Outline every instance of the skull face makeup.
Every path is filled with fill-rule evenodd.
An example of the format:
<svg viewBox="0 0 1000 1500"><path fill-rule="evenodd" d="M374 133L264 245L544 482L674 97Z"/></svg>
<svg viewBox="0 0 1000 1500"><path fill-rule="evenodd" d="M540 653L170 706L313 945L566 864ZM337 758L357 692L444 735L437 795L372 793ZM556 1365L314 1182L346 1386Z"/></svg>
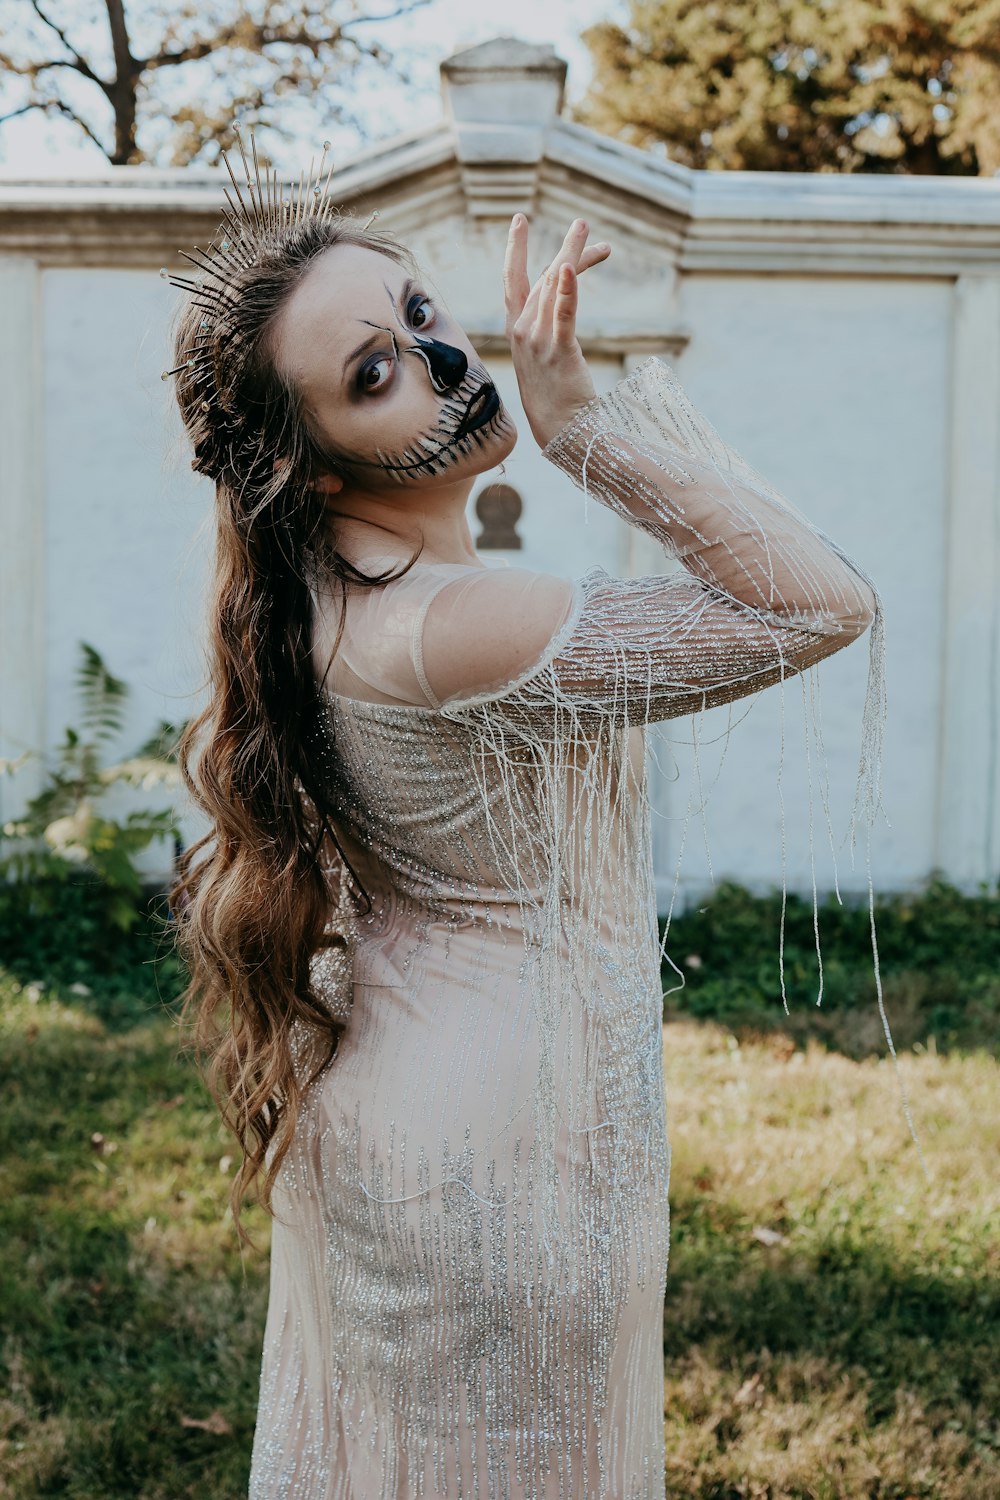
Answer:
<svg viewBox="0 0 1000 1500"><path fill-rule="evenodd" d="M277 365L302 398L303 413L320 445L327 451L346 490L381 496L401 488L469 487L476 474L499 463L514 447L517 431L470 339L437 297L407 274L405 268L375 250L344 244L320 254L286 302L274 327L273 346Z"/></svg>

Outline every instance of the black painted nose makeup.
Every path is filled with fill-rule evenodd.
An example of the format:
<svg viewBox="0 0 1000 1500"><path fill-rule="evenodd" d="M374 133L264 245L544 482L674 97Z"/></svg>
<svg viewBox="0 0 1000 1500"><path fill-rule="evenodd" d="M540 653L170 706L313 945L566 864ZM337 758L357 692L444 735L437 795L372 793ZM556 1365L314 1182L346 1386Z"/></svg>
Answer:
<svg viewBox="0 0 1000 1500"><path fill-rule="evenodd" d="M442 393L452 389L461 383L468 371L468 361L466 356L461 350L440 341L428 338L421 338L414 335L418 347L408 351L420 355L427 366L435 392Z"/></svg>

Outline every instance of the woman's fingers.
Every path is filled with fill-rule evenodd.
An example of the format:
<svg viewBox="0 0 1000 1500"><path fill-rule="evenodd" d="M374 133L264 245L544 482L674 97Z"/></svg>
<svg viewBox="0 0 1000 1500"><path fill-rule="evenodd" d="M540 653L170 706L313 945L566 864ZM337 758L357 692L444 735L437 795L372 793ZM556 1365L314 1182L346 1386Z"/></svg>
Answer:
<svg viewBox="0 0 1000 1500"><path fill-rule="evenodd" d="M611 247L604 242L587 247L589 227L584 219L573 220L558 252L534 285L529 284L527 272L527 220L519 213L511 224L504 273L508 336L521 399L533 435L541 447L594 396L594 384L576 334L579 274L608 257Z"/></svg>
<svg viewBox="0 0 1000 1500"><path fill-rule="evenodd" d="M552 333L553 344L556 349L564 349L572 345L576 336L576 322L578 295L578 285L577 274L570 263L565 263L559 268L554 303Z"/></svg>
<svg viewBox="0 0 1000 1500"><path fill-rule="evenodd" d="M567 264L575 267L585 247L589 226L585 220L576 219L570 227L559 253L550 264L540 281L533 331L533 336L544 338L552 328L557 285L562 265Z"/></svg>
<svg viewBox="0 0 1000 1500"><path fill-rule="evenodd" d="M508 334L513 323L523 316L530 325L538 312L538 301L545 284L545 278L550 270L555 280L560 262L572 261L578 274L607 258L612 249L605 241L590 247L585 246L587 228L583 220L574 221L567 232L561 250L532 287L527 272L528 221L523 214L516 214L511 222L505 256L503 279Z"/></svg>
<svg viewBox="0 0 1000 1500"><path fill-rule="evenodd" d="M586 247L575 269L579 274L606 259L611 252L611 246L605 242L592 246Z"/></svg>
<svg viewBox="0 0 1000 1500"><path fill-rule="evenodd" d="M578 307L578 276L610 255L611 247L606 241L588 247L589 224L583 219L575 219L568 228L559 251L533 286L527 273L528 223L525 215L518 213L512 218L505 256L503 278L508 338L525 342L539 355L558 351L559 355L571 354L576 344L576 322Z"/></svg>
<svg viewBox="0 0 1000 1500"><path fill-rule="evenodd" d="M552 262L553 265L569 259L574 246L577 246L577 257L579 253L579 247L586 243L589 227L587 221L581 218L573 221L566 232L563 243L559 252Z"/></svg>
<svg viewBox="0 0 1000 1500"><path fill-rule="evenodd" d="M527 272L527 249L528 227L526 217L517 213L512 221L508 237L504 266L503 281L508 326L521 315L530 292L530 285Z"/></svg>
<svg viewBox="0 0 1000 1500"><path fill-rule="evenodd" d="M576 339L576 320L578 308L578 279L580 268L575 268L567 262L560 266L557 278L553 309L551 333L553 348L562 351L572 346ZM610 247L605 247L599 255L588 261L587 265L593 264L610 253Z"/></svg>

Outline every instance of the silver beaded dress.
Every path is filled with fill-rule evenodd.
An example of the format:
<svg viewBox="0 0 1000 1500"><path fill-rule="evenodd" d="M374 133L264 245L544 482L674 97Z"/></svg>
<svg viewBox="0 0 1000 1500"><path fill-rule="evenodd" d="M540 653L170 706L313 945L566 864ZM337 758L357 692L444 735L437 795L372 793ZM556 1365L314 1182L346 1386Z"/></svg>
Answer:
<svg viewBox="0 0 1000 1500"><path fill-rule="evenodd" d="M879 745L881 602L861 569L746 464L691 404L670 367L655 356L581 410L543 452L591 497L655 538L674 571L622 580L597 567L573 582L519 568L423 563L376 591L349 590L343 637L323 686L330 790L338 831L372 904L357 903L348 977L333 1001L347 1022L335 1060L311 1088L275 1187L270 1292L248 1500L661 1500L664 1489L662 1322L668 1258L670 1165L662 1053L662 995L643 726L742 698L807 669L872 629L862 768L870 783ZM314 658L325 669L335 625L318 606Z"/></svg>

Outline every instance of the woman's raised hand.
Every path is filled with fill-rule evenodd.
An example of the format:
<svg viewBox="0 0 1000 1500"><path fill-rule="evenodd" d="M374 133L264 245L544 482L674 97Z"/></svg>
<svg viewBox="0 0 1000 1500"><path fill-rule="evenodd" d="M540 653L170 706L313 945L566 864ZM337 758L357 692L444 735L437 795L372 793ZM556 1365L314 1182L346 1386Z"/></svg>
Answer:
<svg viewBox="0 0 1000 1500"><path fill-rule="evenodd" d="M608 257L611 246L604 242L587 248L588 223L581 218L573 221L556 256L532 287L527 274L528 222L523 214L516 214L511 222L504 268L506 327L522 404L536 442L542 447L597 393L576 336L577 275Z"/></svg>

